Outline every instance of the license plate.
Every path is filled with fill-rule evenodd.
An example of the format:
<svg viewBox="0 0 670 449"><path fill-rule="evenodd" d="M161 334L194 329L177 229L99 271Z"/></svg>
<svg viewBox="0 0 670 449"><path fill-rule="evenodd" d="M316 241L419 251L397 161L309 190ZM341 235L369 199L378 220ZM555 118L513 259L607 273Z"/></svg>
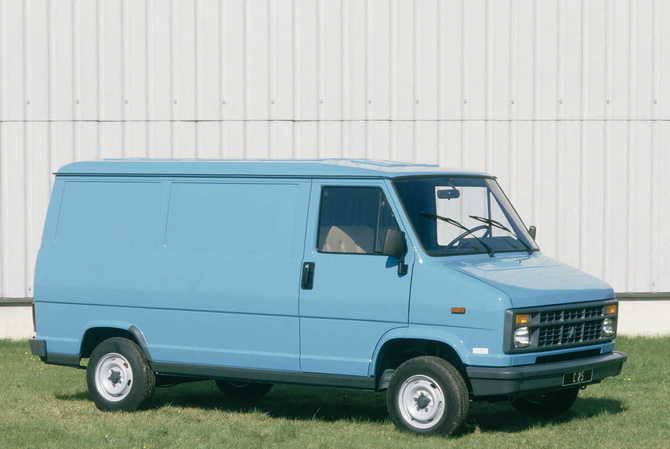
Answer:
<svg viewBox="0 0 670 449"><path fill-rule="evenodd" d="M587 369L585 370L577 371L565 373L563 376L563 381L562 385L565 386L575 385L590 382L593 378L593 369Z"/></svg>

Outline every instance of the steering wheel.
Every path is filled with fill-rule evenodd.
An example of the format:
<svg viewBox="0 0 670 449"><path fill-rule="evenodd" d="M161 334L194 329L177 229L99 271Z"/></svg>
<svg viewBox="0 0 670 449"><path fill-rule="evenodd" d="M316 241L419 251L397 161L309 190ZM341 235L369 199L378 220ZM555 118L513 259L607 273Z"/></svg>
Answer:
<svg viewBox="0 0 670 449"><path fill-rule="evenodd" d="M469 235L470 235L479 230L486 229L490 228L489 227L488 225L480 225L471 229L467 232L463 232L463 233L459 235L446 245L446 248L452 248L459 242L464 238Z"/></svg>

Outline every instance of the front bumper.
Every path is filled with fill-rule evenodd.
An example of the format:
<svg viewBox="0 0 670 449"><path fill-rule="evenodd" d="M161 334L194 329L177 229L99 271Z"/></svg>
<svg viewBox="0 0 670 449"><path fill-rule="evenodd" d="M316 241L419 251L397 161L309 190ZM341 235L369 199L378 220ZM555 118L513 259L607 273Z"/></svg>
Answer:
<svg viewBox="0 0 670 449"><path fill-rule="evenodd" d="M465 368L472 387L472 394L474 398L481 398L501 396L520 397L568 388L572 388L597 383L605 378L620 374L623 364L627 358L625 354L616 351L592 357L562 362L508 367L487 367L469 366ZM563 374L588 369L593 369L593 376L591 381L579 385L563 387Z"/></svg>

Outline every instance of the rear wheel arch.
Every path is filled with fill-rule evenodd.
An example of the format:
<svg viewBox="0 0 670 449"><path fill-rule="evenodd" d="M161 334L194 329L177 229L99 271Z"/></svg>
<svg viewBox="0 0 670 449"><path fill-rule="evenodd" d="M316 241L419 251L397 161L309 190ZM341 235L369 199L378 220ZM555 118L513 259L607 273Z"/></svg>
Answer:
<svg viewBox="0 0 670 449"><path fill-rule="evenodd" d="M82 339L80 350L80 356L83 358L89 358L94 349L102 342L110 338L119 337L129 339L140 347L144 356L148 362L152 360L148 351L146 342L142 333L134 324L127 329L117 327L101 326L92 327L86 330Z"/></svg>

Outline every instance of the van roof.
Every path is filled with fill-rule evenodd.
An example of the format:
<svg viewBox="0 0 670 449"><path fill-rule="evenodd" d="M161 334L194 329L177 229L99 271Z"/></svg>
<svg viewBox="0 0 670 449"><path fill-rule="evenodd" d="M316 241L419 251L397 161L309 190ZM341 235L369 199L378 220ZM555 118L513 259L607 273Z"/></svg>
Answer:
<svg viewBox="0 0 670 449"><path fill-rule="evenodd" d="M419 175L439 174L481 176L491 177L487 173L456 169L447 169L434 165L366 159L249 159L232 160L228 159L168 159L133 158L129 159L109 159L77 162L62 166L56 175L81 175L176 176L264 176L287 177L358 177L389 178Z"/></svg>

